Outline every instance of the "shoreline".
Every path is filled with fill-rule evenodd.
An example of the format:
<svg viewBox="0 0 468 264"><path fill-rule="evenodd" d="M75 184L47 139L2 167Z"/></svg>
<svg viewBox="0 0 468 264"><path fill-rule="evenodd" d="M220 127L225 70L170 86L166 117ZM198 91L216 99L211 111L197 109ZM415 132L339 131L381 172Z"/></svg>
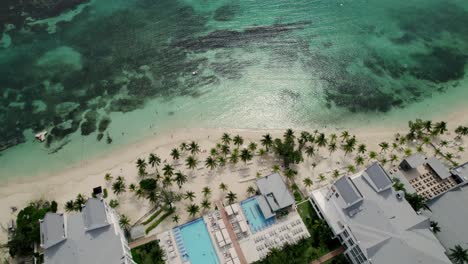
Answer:
<svg viewBox="0 0 468 264"><path fill-rule="evenodd" d="M148 136L130 144L120 146L106 154L91 158L60 171L25 177L9 179L0 183L0 223L3 227L9 221L15 218L16 214L11 213L10 206L23 208L29 201L39 199L56 200L59 204L59 211L63 211L63 206L65 202L76 197L79 192L89 196L93 187L100 186L110 189L109 184L105 182L104 177L105 173L110 172L115 177L121 175L125 177L127 185L132 182L138 182L139 178L134 162L139 158L145 158L152 152L158 154L163 162L173 163L169 154L171 149L178 146L183 141L198 141L202 150L208 150L214 146L224 132L241 135L245 140L245 145L251 140L259 141L262 135L269 133L274 137L282 136L286 129L244 129L222 128L186 128L167 131L153 135ZM407 122L396 125L391 122L384 126L379 123L375 126L348 129L334 128L322 128L318 130L327 134L348 130L351 134L355 134L359 141L366 144L371 149L377 150L379 142L390 141L396 133L406 132ZM199 192L203 186L211 185L213 192L212 199L224 197L217 189L217 184L222 181L228 184L233 191L241 194L239 199L244 196L245 188L251 181L243 181L237 176L227 177L237 173L232 171L219 172L220 178L217 174L204 177L208 169L194 172L203 176L190 180L183 189L190 188ZM147 201L136 200L131 192L127 192L119 198L121 205L118 211L122 211L134 221L143 215L150 207ZM468 124L468 116L464 115L465 109L459 109L442 120L448 122L449 131L453 131L455 126ZM163 223L154 231L163 230L174 223ZM6 232L0 232L0 241L6 241ZM257 164L252 168L251 173L259 171L261 166ZM325 168L329 168L334 165L329 162L321 165ZM203 163L204 157L201 153L198 160ZM111 191L108 199L115 197ZM177 169L185 170L185 164ZM185 212L177 212L183 217ZM462 159L468 158L465 152ZM153 168L149 167L147 171L152 172ZM292 128L298 133L302 130ZM181 163L184 164L184 156ZM346 162L345 158L340 162ZM305 173L306 177L311 176Z"/></svg>

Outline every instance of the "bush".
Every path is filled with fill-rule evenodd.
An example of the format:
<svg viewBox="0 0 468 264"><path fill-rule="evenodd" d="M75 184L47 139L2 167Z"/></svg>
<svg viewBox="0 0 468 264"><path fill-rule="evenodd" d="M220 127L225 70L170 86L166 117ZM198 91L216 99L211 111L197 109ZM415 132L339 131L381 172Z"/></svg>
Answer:
<svg viewBox="0 0 468 264"><path fill-rule="evenodd" d="M131 250L132 256L134 261L139 264L163 264L165 263L163 259L164 253L160 247L157 241L153 241L151 242L135 248Z"/></svg>
<svg viewBox="0 0 468 264"><path fill-rule="evenodd" d="M146 220L147 221L142 222L143 225L145 225L153 221L163 210L163 208L161 208L157 211Z"/></svg>
<svg viewBox="0 0 468 264"><path fill-rule="evenodd" d="M106 188L104 188L103 193L103 198L107 198L108 196L108 192Z"/></svg>
<svg viewBox="0 0 468 264"><path fill-rule="evenodd" d="M303 200L302 194L298 191L296 189L293 193L294 197L296 202L299 202Z"/></svg>
<svg viewBox="0 0 468 264"><path fill-rule="evenodd" d="M163 215L156 221L152 224L146 229L146 234L148 234L151 230L155 228L164 220L175 211L175 208L172 208Z"/></svg>
<svg viewBox="0 0 468 264"><path fill-rule="evenodd" d="M139 184L141 189L147 192L150 192L155 190L157 186L157 183L155 179L149 178L147 179L141 180Z"/></svg>
<svg viewBox="0 0 468 264"><path fill-rule="evenodd" d="M39 220L44 218L45 214L52 211L52 209L57 209L57 205L55 202L52 207L52 203L41 201L35 201L37 202L32 202L26 207L19 212L16 221L17 228L13 233L12 238L7 245L9 248L9 252L12 257L19 256L32 256L34 252L34 243L40 243L40 227Z"/></svg>

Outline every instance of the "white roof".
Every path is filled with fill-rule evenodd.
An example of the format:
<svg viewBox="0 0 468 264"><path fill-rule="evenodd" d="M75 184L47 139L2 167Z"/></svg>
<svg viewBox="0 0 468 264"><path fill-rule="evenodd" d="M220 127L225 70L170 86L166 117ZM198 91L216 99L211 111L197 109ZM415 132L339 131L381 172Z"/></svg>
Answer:
<svg viewBox="0 0 468 264"><path fill-rule="evenodd" d="M362 198L350 207L343 208L340 195L336 196L331 190L331 187L325 187L311 193L312 198L320 209L325 219L335 234L341 233L344 225L348 227L367 259L371 259L373 263L385 264L389 263L416 263L447 264L451 263L445 254L442 246L429 229L429 221L426 217L416 214L415 212L404 198L398 198L396 191L392 188L382 191L378 191L360 173L349 178L353 187L361 194ZM377 177L381 176L385 176L379 173Z"/></svg>

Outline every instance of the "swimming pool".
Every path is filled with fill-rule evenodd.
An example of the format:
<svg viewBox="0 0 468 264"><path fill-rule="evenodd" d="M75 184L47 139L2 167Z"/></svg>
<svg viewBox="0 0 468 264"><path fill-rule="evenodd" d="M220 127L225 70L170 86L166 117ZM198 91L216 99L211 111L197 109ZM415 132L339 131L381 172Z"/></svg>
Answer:
<svg viewBox="0 0 468 264"><path fill-rule="evenodd" d="M174 234L176 239L177 245L182 256L184 261L189 261L193 264L220 264L217 255L212 243L206 226L203 218L200 218L185 224L179 227L174 228Z"/></svg>
<svg viewBox="0 0 468 264"><path fill-rule="evenodd" d="M275 223L275 219L276 218L272 217L269 219L265 219L263 214L261 211L257 201L255 197L253 197L241 202L241 205L243 212L247 219L250 228L252 233L254 233L263 229L266 227Z"/></svg>

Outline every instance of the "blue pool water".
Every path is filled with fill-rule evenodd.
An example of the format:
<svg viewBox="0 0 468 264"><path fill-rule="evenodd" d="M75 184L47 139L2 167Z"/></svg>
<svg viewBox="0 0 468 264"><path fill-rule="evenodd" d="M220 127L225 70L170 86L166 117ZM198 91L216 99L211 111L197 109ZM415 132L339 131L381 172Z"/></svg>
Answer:
<svg viewBox="0 0 468 264"><path fill-rule="evenodd" d="M200 218L185 224L179 227L174 228L174 233L179 251L183 257L184 262L189 260L193 264L218 264L220 263L212 243L209 235L208 230L202 218Z"/></svg>
<svg viewBox="0 0 468 264"><path fill-rule="evenodd" d="M254 197L241 202L241 206L245 216L246 216L250 228L252 233L254 233L263 229L266 227L275 223L275 218L273 217L266 219L265 218L261 211L257 201Z"/></svg>

